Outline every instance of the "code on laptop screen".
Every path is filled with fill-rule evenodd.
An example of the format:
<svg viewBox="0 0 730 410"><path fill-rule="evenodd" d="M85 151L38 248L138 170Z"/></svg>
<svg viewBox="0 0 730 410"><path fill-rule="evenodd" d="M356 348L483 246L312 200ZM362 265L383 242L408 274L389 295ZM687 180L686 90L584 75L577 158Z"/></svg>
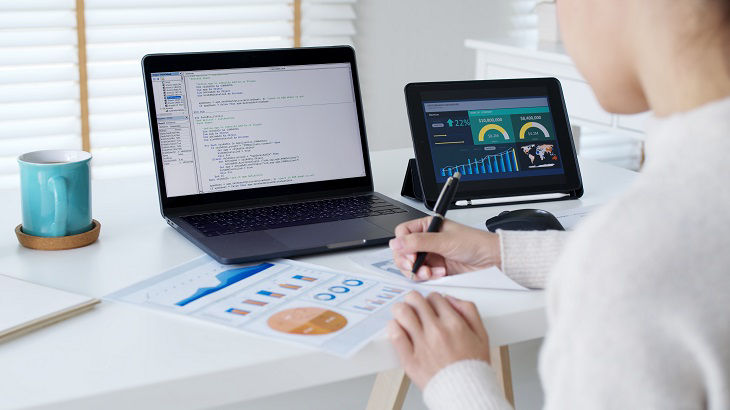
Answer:
<svg viewBox="0 0 730 410"><path fill-rule="evenodd" d="M327 64L151 73L152 84L167 197L171 197L360 177L366 175L350 63Z"/></svg>

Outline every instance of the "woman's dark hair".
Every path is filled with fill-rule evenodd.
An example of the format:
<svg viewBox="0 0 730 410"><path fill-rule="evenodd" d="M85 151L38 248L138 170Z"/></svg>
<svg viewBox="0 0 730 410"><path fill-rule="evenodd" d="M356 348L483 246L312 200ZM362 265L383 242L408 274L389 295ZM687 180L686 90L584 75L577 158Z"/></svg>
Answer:
<svg viewBox="0 0 730 410"><path fill-rule="evenodd" d="M718 35L727 39L725 40L730 40L730 0L710 0L717 8L717 10L720 14L718 31ZM730 63L730 47L726 47L726 54L728 57Z"/></svg>
<svg viewBox="0 0 730 410"><path fill-rule="evenodd" d="M716 3L720 3L717 5L721 8L721 12L723 13L723 22L726 23L730 23L730 0L715 0Z"/></svg>
<svg viewBox="0 0 730 410"><path fill-rule="evenodd" d="M719 20L718 35L720 38L724 38L726 42L730 41L730 0L712 0L712 3L715 3L721 15ZM724 50L727 72L730 76L730 46L726 46Z"/></svg>
<svg viewBox="0 0 730 410"><path fill-rule="evenodd" d="M730 28L730 0L711 0L718 7L721 14L721 22L725 29Z"/></svg>
<svg viewBox="0 0 730 410"><path fill-rule="evenodd" d="M730 0L706 0L705 2L696 2L696 7L703 9L697 13L703 13L703 17L714 20L713 23L716 27L708 31L698 34L702 37L706 37L708 40L712 39L723 38L727 41L730 41ZM730 48L728 48L728 56L730 56Z"/></svg>

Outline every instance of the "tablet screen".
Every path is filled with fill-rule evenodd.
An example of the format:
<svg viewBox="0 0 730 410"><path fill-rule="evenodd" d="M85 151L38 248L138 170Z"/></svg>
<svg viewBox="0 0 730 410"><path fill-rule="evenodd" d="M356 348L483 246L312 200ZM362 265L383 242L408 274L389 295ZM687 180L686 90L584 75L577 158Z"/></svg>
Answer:
<svg viewBox="0 0 730 410"><path fill-rule="evenodd" d="M536 95L526 97L423 101L423 110L436 181L443 182L456 172L461 172L463 182L555 175L563 175L563 164L554 124L547 96Z"/></svg>
<svg viewBox="0 0 730 410"><path fill-rule="evenodd" d="M411 83L405 87L406 100L423 200L427 207L434 204L445 181L457 172L463 175L455 201L494 198L552 194L574 198L582 196L582 184L561 86L556 78L527 78L520 79Z"/></svg>

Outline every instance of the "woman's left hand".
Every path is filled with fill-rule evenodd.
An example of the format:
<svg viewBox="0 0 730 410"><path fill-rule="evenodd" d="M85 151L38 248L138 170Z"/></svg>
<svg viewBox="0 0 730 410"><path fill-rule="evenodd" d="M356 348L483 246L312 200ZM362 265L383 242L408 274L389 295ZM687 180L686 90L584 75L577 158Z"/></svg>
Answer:
<svg viewBox="0 0 730 410"><path fill-rule="evenodd" d="M405 296L405 302L394 305L392 311L395 318L388 325L389 337L396 350L405 371L414 383L423 390L430 379L440 370L453 363L467 359L476 359L489 362L489 344L487 332L473 303L431 292L426 299L419 293L414 291Z"/></svg>

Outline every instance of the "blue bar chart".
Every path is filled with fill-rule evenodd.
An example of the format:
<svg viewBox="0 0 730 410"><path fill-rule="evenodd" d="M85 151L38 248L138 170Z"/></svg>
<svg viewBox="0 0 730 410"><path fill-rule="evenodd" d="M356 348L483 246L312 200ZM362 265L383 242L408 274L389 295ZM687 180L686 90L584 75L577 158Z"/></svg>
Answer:
<svg viewBox="0 0 730 410"><path fill-rule="evenodd" d="M451 176L458 171L463 175L496 174L518 172L519 168L514 148L511 148L498 154L487 155L481 158L468 158L465 164L451 165L441 168L440 172L442 177Z"/></svg>

